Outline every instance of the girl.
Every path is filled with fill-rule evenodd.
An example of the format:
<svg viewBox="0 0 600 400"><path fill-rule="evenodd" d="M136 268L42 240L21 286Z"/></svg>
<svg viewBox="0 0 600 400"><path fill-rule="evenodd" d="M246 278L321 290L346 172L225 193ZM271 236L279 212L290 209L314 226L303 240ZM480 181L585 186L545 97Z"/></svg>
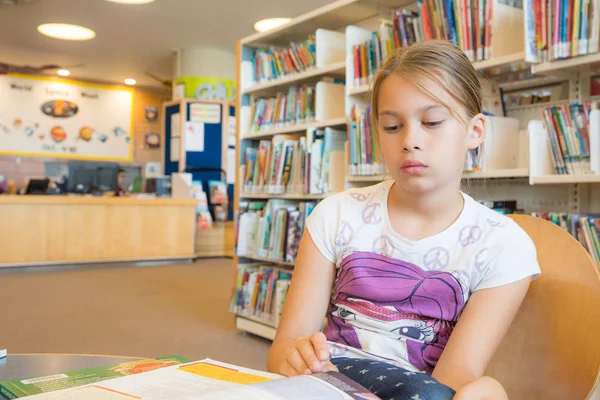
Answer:
<svg viewBox="0 0 600 400"><path fill-rule="evenodd" d="M384 399L505 399L506 395L499 382L482 374L517 312L532 279L540 274L535 248L528 235L511 220L478 203L459 189L466 153L483 143L486 127L482 113L480 84L474 68L461 50L447 42L425 41L400 50L383 64L374 80L372 102L373 119L384 160L392 179L373 186L335 194L322 201L308 218L280 325L268 358L268 370L289 376L337 369Z"/></svg>

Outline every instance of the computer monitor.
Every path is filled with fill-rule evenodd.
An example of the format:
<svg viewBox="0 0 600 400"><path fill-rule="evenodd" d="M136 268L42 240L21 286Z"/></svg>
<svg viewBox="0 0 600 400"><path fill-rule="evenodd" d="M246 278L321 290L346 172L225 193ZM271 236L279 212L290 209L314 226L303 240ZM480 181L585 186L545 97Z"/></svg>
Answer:
<svg viewBox="0 0 600 400"><path fill-rule="evenodd" d="M117 185L119 165L115 163L89 162L74 161L69 161L68 192L81 193L89 193L95 191L113 191L117 189Z"/></svg>
<svg viewBox="0 0 600 400"><path fill-rule="evenodd" d="M26 194L36 194L34 195L46 194L48 193L49 179L45 178L47 179L30 179L26 190Z"/></svg>

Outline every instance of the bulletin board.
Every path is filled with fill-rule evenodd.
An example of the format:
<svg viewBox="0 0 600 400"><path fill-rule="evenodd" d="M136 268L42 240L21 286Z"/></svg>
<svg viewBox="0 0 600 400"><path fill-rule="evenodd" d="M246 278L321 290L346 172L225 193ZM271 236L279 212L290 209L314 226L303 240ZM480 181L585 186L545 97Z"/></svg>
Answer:
<svg viewBox="0 0 600 400"><path fill-rule="evenodd" d="M94 160L117 161L131 161L133 148L133 89L75 82L49 78L12 74L0 77L0 154Z"/></svg>

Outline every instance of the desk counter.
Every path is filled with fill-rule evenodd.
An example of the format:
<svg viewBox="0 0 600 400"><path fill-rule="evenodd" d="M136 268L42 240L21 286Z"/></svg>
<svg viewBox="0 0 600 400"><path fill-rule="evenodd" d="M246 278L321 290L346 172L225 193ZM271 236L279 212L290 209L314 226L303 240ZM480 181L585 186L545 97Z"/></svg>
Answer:
<svg viewBox="0 0 600 400"><path fill-rule="evenodd" d="M0 267L60 264L73 264L93 262L140 261L195 258L195 199L61 196L0 196Z"/></svg>

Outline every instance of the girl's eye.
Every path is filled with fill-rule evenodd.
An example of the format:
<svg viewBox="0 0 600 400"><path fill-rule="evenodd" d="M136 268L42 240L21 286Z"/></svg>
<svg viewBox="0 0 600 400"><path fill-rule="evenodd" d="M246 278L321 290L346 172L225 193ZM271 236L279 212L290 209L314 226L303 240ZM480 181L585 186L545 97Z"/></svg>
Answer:
<svg viewBox="0 0 600 400"><path fill-rule="evenodd" d="M444 121L443 120L441 121L433 121L427 122L423 121L422 124L427 127L432 128L440 126Z"/></svg>
<svg viewBox="0 0 600 400"><path fill-rule="evenodd" d="M391 126L386 126L383 128L385 132L391 133L396 132L400 129L400 126L398 125L393 125Z"/></svg>

